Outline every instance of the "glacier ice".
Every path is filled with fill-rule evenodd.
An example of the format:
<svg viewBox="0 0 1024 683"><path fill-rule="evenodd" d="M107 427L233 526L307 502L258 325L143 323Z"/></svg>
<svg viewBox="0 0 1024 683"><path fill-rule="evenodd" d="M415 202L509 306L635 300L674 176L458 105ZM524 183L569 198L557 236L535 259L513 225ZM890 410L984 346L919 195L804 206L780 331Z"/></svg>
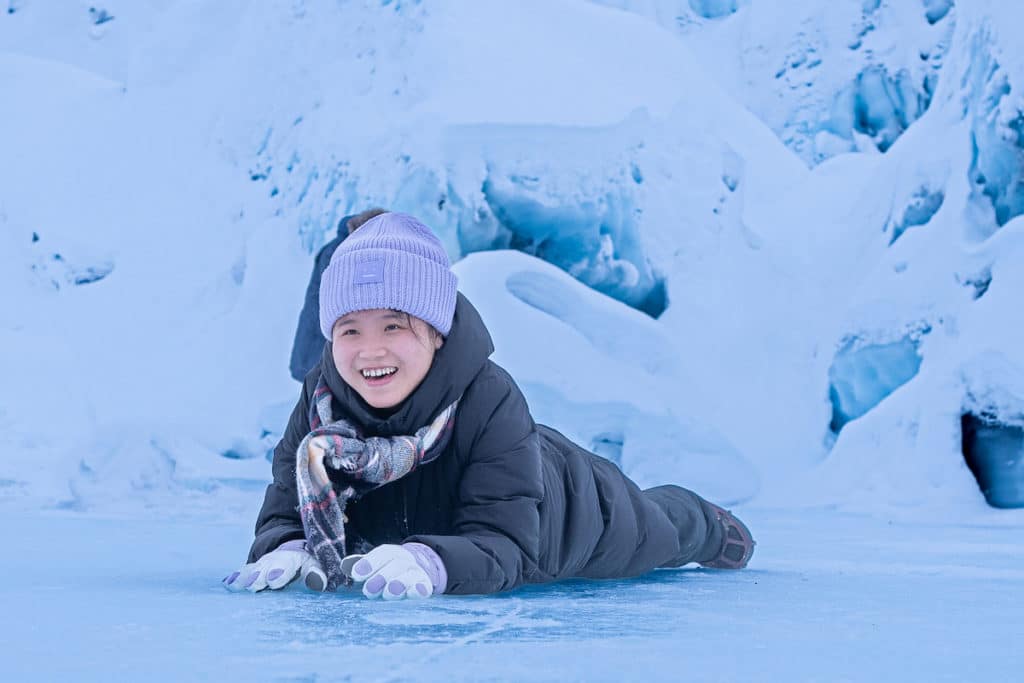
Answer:
<svg viewBox="0 0 1024 683"><path fill-rule="evenodd" d="M977 190L991 202L996 224L1001 227L1013 218L1024 213L1024 110L1016 109L1009 120L1000 122L998 112L990 111L987 115L975 118L972 128L972 158L969 175ZM1009 94L1008 84L1002 92Z"/></svg>
<svg viewBox="0 0 1024 683"><path fill-rule="evenodd" d="M735 12L738 8L738 0L688 0L690 8L697 14L702 17L708 19L714 19L727 16Z"/></svg>
<svg viewBox="0 0 1024 683"><path fill-rule="evenodd" d="M963 86L966 94L965 105L969 102L971 113L971 136L972 154L968 176L973 186L975 199L986 198L994 213L995 230L1024 212L1024 98L1012 87L1010 70L995 57L990 35L983 31L972 38L973 56L969 68L963 77ZM981 231L982 239L990 234Z"/></svg>
<svg viewBox="0 0 1024 683"><path fill-rule="evenodd" d="M454 261L473 252L513 249L552 263L593 289L656 318L669 306L664 277L650 264L640 227L641 202L639 193L644 183L644 172L634 156L638 145L633 141L595 154L595 138L607 131L580 129L566 139L559 130L498 125L486 125L449 132L458 143L443 163L399 153L387 172L387 182L379 168L356 168L351 161L332 159L316 161L304 158L281 141L275 143L273 126L261 131L249 177L254 182L266 182L280 211L296 212L300 239L305 249L313 252L331 237L338 219L374 204L420 216L437 231ZM460 147L471 140L480 146L481 164L460 165ZM564 154L560 157L542 143L552 139ZM523 153L531 145L538 148L534 156ZM628 122L614 136L628 134ZM379 195L379 186L392 188Z"/></svg>
<svg viewBox="0 0 1024 683"><path fill-rule="evenodd" d="M958 282L966 287L971 287L973 290L972 295L972 299L976 300L981 298L988 290L992 281L992 276L991 267L986 267L973 274L963 277L958 276Z"/></svg>
<svg viewBox="0 0 1024 683"><path fill-rule="evenodd" d="M826 130L846 139L851 139L854 132L869 136L880 151L885 152L906 129L926 111L931 101L933 84L926 78L920 83L916 83L908 70L900 69L892 76L884 66L872 65L860 72L851 83L841 90L834 99L830 119L825 126Z"/></svg>
<svg viewBox="0 0 1024 683"><path fill-rule="evenodd" d="M538 257L559 267L592 288L655 317L659 316L667 306L664 284L661 277L653 271L643 252L636 219L637 210L633 199L625 189L612 187L602 195L551 203L536 190L543 185L542 179L532 176L491 174L484 183L483 193L487 203L502 229L487 248L491 249L510 248Z"/></svg>
<svg viewBox="0 0 1024 683"><path fill-rule="evenodd" d="M929 24L934 24L942 20L949 12L952 8L954 4L954 0L923 0L926 18Z"/></svg>
<svg viewBox="0 0 1024 683"><path fill-rule="evenodd" d="M650 264L640 232L638 202L635 188L643 183L642 170L634 163L625 164L611 178L599 179L577 176L572 169L564 170L541 162L528 164L507 159L493 151L479 185L441 180L438 171L412 163L404 171L391 207L428 218L456 258L476 252L513 249L551 263L591 288L656 318L668 307L664 278Z"/></svg>
<svg viewBox="0 0 1024 683"><path fill-rule="evenodd" d="M986 413L976 414L968 412L961 416L962 447L965 460L989 504L999 508L1013 508L1024 507L1024 427L1000 421L996 416Z"/></svg>
<svg viewBox="0 0 1024 683"><path fill-rule="evenodd" d="M999 508L1024 507L1024 373L1018 359L1004 354L988 352L977 355L962 367L964 392L960 410L961 444L962 456L990 506Z"/></svg>
<svg viewBox="0 0 1024 683"><path fill-rule="evenodd" d="M894 342L876 344L860 345L856 339L848 341L838 351L829 370L829 394L833 410L830 428L837 434L845 424L865 414L895 390L913 378L918 372L922 359L918 352L918 340L912 335Z"/></svg>
<svg viewBox="0 0 1024 683"><path fill-rule="evenodd" d="M944 199L944 193L940 190L933 190L924 186L914 192L899 221L892 224L892 234L890 240L890 245L896 241L909 228L927 224L942 206Z"/></svg>
<svg viewBox="0 0 1024 683"><path fill-rule="evenodd" d="M854 138L870 129L875 148L887 149L930 105L957 21L948 0L888 4L877 0L848 0L836 3L798 3L788 8L783 20L771 3L737 3L743 9L725 24L689 19L654 2L655 8L637 3L630 10L649 15L693 45L710 70L718 72L737 98L766 123L790 149L812 166L836 155L859 150ZM716 50L721 40L700 34L715 31L728 32L730 23L744 40L738 73Z"/></svg>

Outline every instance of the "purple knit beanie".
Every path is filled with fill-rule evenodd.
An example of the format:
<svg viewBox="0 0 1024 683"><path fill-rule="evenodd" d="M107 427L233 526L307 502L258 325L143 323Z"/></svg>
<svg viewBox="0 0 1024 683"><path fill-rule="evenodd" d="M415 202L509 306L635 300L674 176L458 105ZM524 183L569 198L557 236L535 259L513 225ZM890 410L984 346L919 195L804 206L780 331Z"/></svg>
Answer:
<svg viewBox="0 0 1024 683"><path fill-rule="evenodd" d="M330 339L334 323L341 317L351 312L372 309L390 309L402 311L425 321L446 337L452 325L456 301L457 279L450 269L450 261L440 241L430 229L413 216L401 213L389 212L371 219L351 234L338 246L321 278L319 300L320 327L325 338Z"/></svg>

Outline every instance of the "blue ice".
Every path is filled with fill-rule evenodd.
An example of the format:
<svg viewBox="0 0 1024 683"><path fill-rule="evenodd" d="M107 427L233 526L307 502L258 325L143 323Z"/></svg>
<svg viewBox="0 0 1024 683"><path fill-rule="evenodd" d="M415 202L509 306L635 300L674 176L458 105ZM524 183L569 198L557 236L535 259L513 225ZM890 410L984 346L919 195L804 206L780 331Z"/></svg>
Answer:
<svg viewBox="0 0 1024 683"><path fill-rule="evenodd" d="M534 197L533 193L543 180L537 177L518 175L496 176L492 174L483 184L483 194L492 212L505 232L499 232L488 248L512 248L537 257L559 267L589 287L657 318L667 306L664 282L649 264L641 244L635 203L629 192L620 187L612 187L602 195L551 205Z"/></svg>
<svg viewBox="0 0 1024 683"><path fill-rule="evenodd" d="M923 0L926 18L929 24L934 24L941 20L947 15L954 4L954 0Z"/></svg>
<svg viewBox="0 0 1024 683"><path fill-rule="evenodd" d="M297 586L256 595L227 593L219 580L243 561L252 532L250 519L222 511L210 500L207 515L180 520L173 509L113 517L37 509L5 510L5 540L11 548L32 548L32 552L7 552L4 565L10 579L0 583L4 678L9 681L214 680L267 681L620 681L801 681L840 678L859 681L912 680L1013 680L1021 625L1021 554L1014 525L901 521L879 516L858 516L821 509L791 513L749 510L741 513L761 541L751 569L735 572L696 569L660 570L629 581L565 581L492 596L441 596L423 601L373 602L352 591L316 595ZM202 503L197 497L181 508Z"/></svg>
<svg viewBox="0 0 1024 683"><path fill-rule="evenodd" d="M909 337L896 342L856 347L854 343L849 343L838 352L829 371L830 388L829 392L833 410L831 428L836 434L847 423L865 414L895 390L913 378L918 372L921 362L916 340Z"/></svg>
<svg viewBox="0 0 1024 683"><path fill-rule="evenodd" d="M942 206L945 194L941 191L933 191L926 187L921 187L913 195L905 209L900 221L894 224L890 244L894 243L907 229L927 224Z"/></svg>
<svg viewBox="0 0 1024 683"><path fill-rule="evenodd" d="M965 100L963 114L971 113L972 158L968 174L976 193L985 198L993 208L996 227L1001 227L1018 215L1024 214L1024 113L1011 95L1012 87L1005 68L994 55L987 35L981 32L972 42L973 52L970 68L962 80L969 94ZM987 237L992 231L983 231L982 236Z"/></svg>
<svg viewBox="0 0 1024 683"><path fill-rule="evenodd" d="M977 416L969 413L962 416L961 420L963 453L969 468L974 475L988 503L996 508L1013 508L1024 507L1024 427L1003 423L989 416Z"/></svg>
<svg viewBox="0 0 1024 683"><path fill-rule="evenodd" d="M703 18L712 19L724 17L736 12L738 5L738 0L689 0L689 7L696 13Z"/></svg>
<svg viewBox="0 0 1024 683"><path fill-rule="evenodd" d="M902 69L892 76L884 66L872 66L859 73L855 80L840 92L833 103L831 117L825 127L835 134L846 139L851 139L854 130L871 138L880 151L885 152L905 130L927 110L931 100L931 85L927 79L918 86L913 83L909 72Z"/></svg>
<svg viewBox="0 0 1024 683"><path fill-rule="evenodd" d="M994 113L976 117L972 131L973 155L970 170L970 177L983 194L992 202L997 225L1002 226L1015 217L1024 213L1024 112L1020 112L1003 129L998 125ZM1009 93L1009 86L1005 85L1003 94Z"/></svg>

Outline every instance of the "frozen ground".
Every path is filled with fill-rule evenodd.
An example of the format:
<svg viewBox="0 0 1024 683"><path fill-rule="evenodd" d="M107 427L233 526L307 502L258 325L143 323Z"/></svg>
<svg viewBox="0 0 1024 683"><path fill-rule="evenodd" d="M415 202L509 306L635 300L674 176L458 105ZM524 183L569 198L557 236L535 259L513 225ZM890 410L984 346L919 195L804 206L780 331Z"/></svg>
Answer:
<svg viewBox="0 0 1024 683"><path fill-rule="evenodd" d="M280 593L231 594L218 581L244 554L251 519L225 524L110 518L55 511L5 518L7 552L0 595L5 680L169 680L202 679L312 681L467 680L731 680L926 681L1005 680L1019 656L1019 635L1024 624L1024 552L1018 530L988 516L971 523L934 525L844 514L821 509L797 513L753 509L744 511L761 542L751 569L736 573L693 569L660 571L634 581L571 582L488 597L443 597L419 603L373 603L356 594L321 595L294 586Z"/></svg>

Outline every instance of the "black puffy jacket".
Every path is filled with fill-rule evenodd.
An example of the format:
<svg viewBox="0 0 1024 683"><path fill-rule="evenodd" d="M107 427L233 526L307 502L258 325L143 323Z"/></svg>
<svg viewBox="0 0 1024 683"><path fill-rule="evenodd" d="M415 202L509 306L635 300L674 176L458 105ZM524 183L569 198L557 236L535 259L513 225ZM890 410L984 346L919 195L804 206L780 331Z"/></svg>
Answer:
<svg viewBox="0 0 1024 683"><path fill-rule="evenodd" d="M448 575L447 593L492 593L521 585L571 577L607 578L636 576L671 561L680 551L679 532L662 509L648 498L612 463L577 446L555 430L534 423L524 397L510 375L488 358L494 349L488 332L474 307L460 293L452 329L420 386L389 416L383 419L340 378L327 343L319 365L306 376L302 393L273 459L273 476L257 521L250 562L288 540L304 537L297 506L295 463L297 447L308 431L309 400L321 369L336 399L334 411L364 433L383 436L406 435L429 423L442 409L461 396L451 440L437 459L347 504L347 537L373 545L417 541L433 548L444 561Z"/></svg>

